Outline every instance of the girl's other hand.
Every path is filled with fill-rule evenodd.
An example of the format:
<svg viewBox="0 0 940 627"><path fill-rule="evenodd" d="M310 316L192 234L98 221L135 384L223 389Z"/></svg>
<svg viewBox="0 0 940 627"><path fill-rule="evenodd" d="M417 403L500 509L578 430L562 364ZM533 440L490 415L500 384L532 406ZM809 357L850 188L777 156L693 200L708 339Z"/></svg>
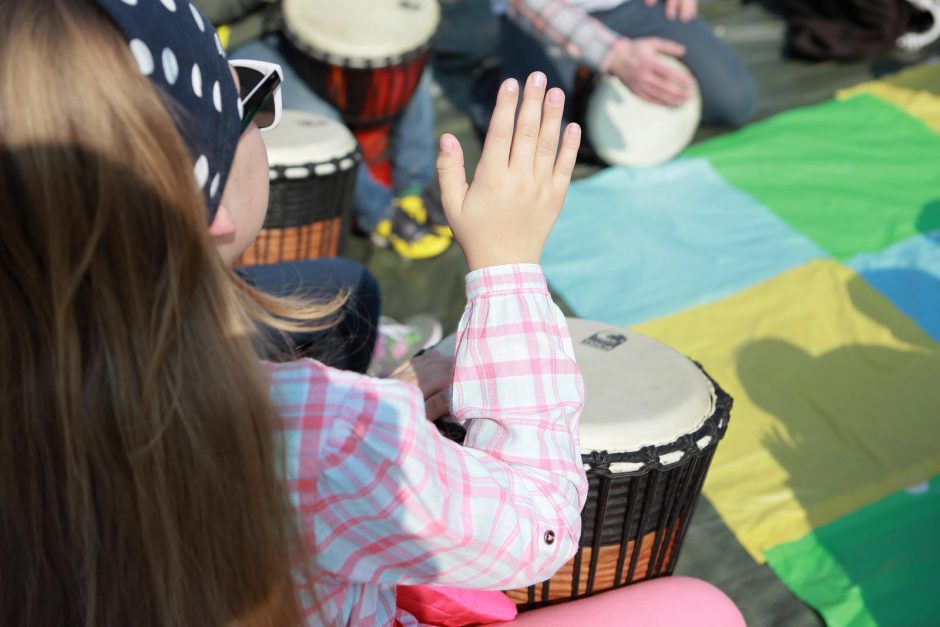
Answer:
<svg viewBox="0 0 940 627"><path fill-rule="evenodd" d="M434 350L428 350L410 359L392 373L389 377L417 386L422 392L425 399L427 419L433 421L449 413L449 393L453 378L454 358L450 356L446 356Z"/></svg>
<svg viewBox="0 0 940 627"><path fill-rule="evenodd" d="M513 78L502 83L472 186L467 183L462 149L457 139L449 133L442 136L437 164L443 205L451 228L466 257L470 270L489 266L516 263L538 263L544 245L562 207L576 160L581 131L577 124L570 124L564 129L560 151L558 147L565 93L556 88L546 91L546 76L539 71L528 76L518 120L514 122L520 87Z"/></svg>

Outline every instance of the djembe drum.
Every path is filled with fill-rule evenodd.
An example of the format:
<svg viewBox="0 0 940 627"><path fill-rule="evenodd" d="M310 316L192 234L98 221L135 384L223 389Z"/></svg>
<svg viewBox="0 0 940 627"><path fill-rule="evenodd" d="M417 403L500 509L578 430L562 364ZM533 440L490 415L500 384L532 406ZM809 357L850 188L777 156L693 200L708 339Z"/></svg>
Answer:
<svg viewBox="0 0 940 627"><path fill-rule="evenodd" d="M568 318L575 355L585 381L586 403L580 422L580 444L589 482L589 494L582 515L582 531L577 554L547 582L506 592L522 611L589 595L673 572L713 454L727 427L732 400L700 367L674 350L645 336L597 322ZM435 350L453 355L455 337L450 335ZM449 438L458 424L438 420L438 428Z"/></svg>
<svg viewBox="0 0 940 627"><path fill-rule="evenodd" d="M568 319L576 357L585 382L586 404L581 419L580 443L590 485L588 499L582 514L582 531L577 554L547 582L507 593L524 610L591 594L672 573L717 444L726 432L732 400L696 364L663 344L639 334L595 322Z"/></svg>
<svg viewBox="0 0 940 627"><path fill-rule="evenodd" d="M582 77L582 93L579 98L581 111L575 114L583 122L589 146L600 159L609 164L646 167L669 161L690 143L697 129L701 118L701 98L697 83L684 65L672 57L661 56L660 61L684 73L692 79L692 93L684 103L675 107L653 104L635 95L616 77Z"/></svg>
<svg viewBox="0 0 940 627"><path fill-rule="evenodd" d="M387 154L391 123L410 101L429 58L431 41L440 21L439 0L402 0L379 2L367 0L283 0L284 32L291 64L310 87L339 110L360 141L366 163L379 179L388 182L390 171Z"/></svg>
<svg viewBox="0 0 940 627"><path fill-rule="evenodd" d="M269 159L270 190L269 205L262 230L255 242L239 257L238 265L256 265L335 256L341 253L350 221L357 171L361 159L355 138L343 124L325 117L304 112L284 110L280 126L263 135Z"/></svg>

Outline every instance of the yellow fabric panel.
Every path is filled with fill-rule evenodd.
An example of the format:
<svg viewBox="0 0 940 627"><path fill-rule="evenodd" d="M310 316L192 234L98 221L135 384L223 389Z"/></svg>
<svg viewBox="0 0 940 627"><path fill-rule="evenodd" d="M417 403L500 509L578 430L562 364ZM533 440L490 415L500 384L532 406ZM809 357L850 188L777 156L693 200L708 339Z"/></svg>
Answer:
<svg viewBox="0 0 940 627"><path fill-rule="evenodd" d="M940 64L918 66L883 78L879 80L863 83L856 86L838 91L836 97L840 99L846 99L862 93L872 94L902 109L911 115L924 121L932 130L940 132Z"/></svg>
<svg viewBox="0 0 940 627"><path fill-rule="evenodd" d="M855 273L831 260L820 260L787 272L726 299L637 326L635 330L658 339L700 362L710 375L735 398L728 433L719 447L705 486L705 493L751 555L762 563L764 549L801 538L811 530L896 491L924 481L940 472L940 346Z"/></svg>

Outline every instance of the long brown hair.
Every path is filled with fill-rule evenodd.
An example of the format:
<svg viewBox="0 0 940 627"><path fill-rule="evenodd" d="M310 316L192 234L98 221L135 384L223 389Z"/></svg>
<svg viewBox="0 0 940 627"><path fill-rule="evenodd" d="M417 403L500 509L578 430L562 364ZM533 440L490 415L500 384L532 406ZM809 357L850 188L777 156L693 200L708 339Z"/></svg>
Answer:
<svg viewBox="0 0 940 627"><path fill-rule="evenodd" d="M86 0L0 0L0 549L0 625L200 625L297 623L300 615L292 580L299 542L291 506L279 481L277 447L270 425L274 412L251 338L259 318L273 320L221 262L208 237L204 202L194 181L189 156L168 111L149 81L141 76L119 32ZM334 313L339 302L312 311Z"/></svg>

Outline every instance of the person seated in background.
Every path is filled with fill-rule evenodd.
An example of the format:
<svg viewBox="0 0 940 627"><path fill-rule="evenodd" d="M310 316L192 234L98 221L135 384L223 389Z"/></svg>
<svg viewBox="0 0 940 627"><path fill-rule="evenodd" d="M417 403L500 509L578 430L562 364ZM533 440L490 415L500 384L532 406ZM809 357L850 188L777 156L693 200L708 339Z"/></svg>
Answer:
<svg viewBox="0 0 940 627"><path fill-rule="evenodd" d="M435 170L435 132L430 70L426 70L409 104L394 123L391 144L393 177L391 189L380 183L363 165L358 176L353 209L357 229L368 234L376 245L390 247L402 258L414 260L432 258L444 252L450 245L452 237L437 195L432 186ZM305 83L290 66L281 29L282 20L280 3L268 0L194 0L194 4L216 25L222 43L231 58L249 58L280 64L284 72L283 101L286 108L306 111L342 121L340 113Z"/></svg>
<svg viewBox="0 0 940 627"><path fill-rule="evenodd" d="M758 100L753 80L741 60L714 34L711 26L697 15L697 0L509 0L491 0L494 12L502 16L500 49L503 77L520 78L537 69L547 73L549 85L572 91L578 65L585 66L598 73L616 76L639 97L656 104L678 106L690 96L688 77L664 64L656 57L663 55L679 58L691 71L699 85L702 101L702 123L715 125L740 126L752 119L757 112Z"/></svg>

